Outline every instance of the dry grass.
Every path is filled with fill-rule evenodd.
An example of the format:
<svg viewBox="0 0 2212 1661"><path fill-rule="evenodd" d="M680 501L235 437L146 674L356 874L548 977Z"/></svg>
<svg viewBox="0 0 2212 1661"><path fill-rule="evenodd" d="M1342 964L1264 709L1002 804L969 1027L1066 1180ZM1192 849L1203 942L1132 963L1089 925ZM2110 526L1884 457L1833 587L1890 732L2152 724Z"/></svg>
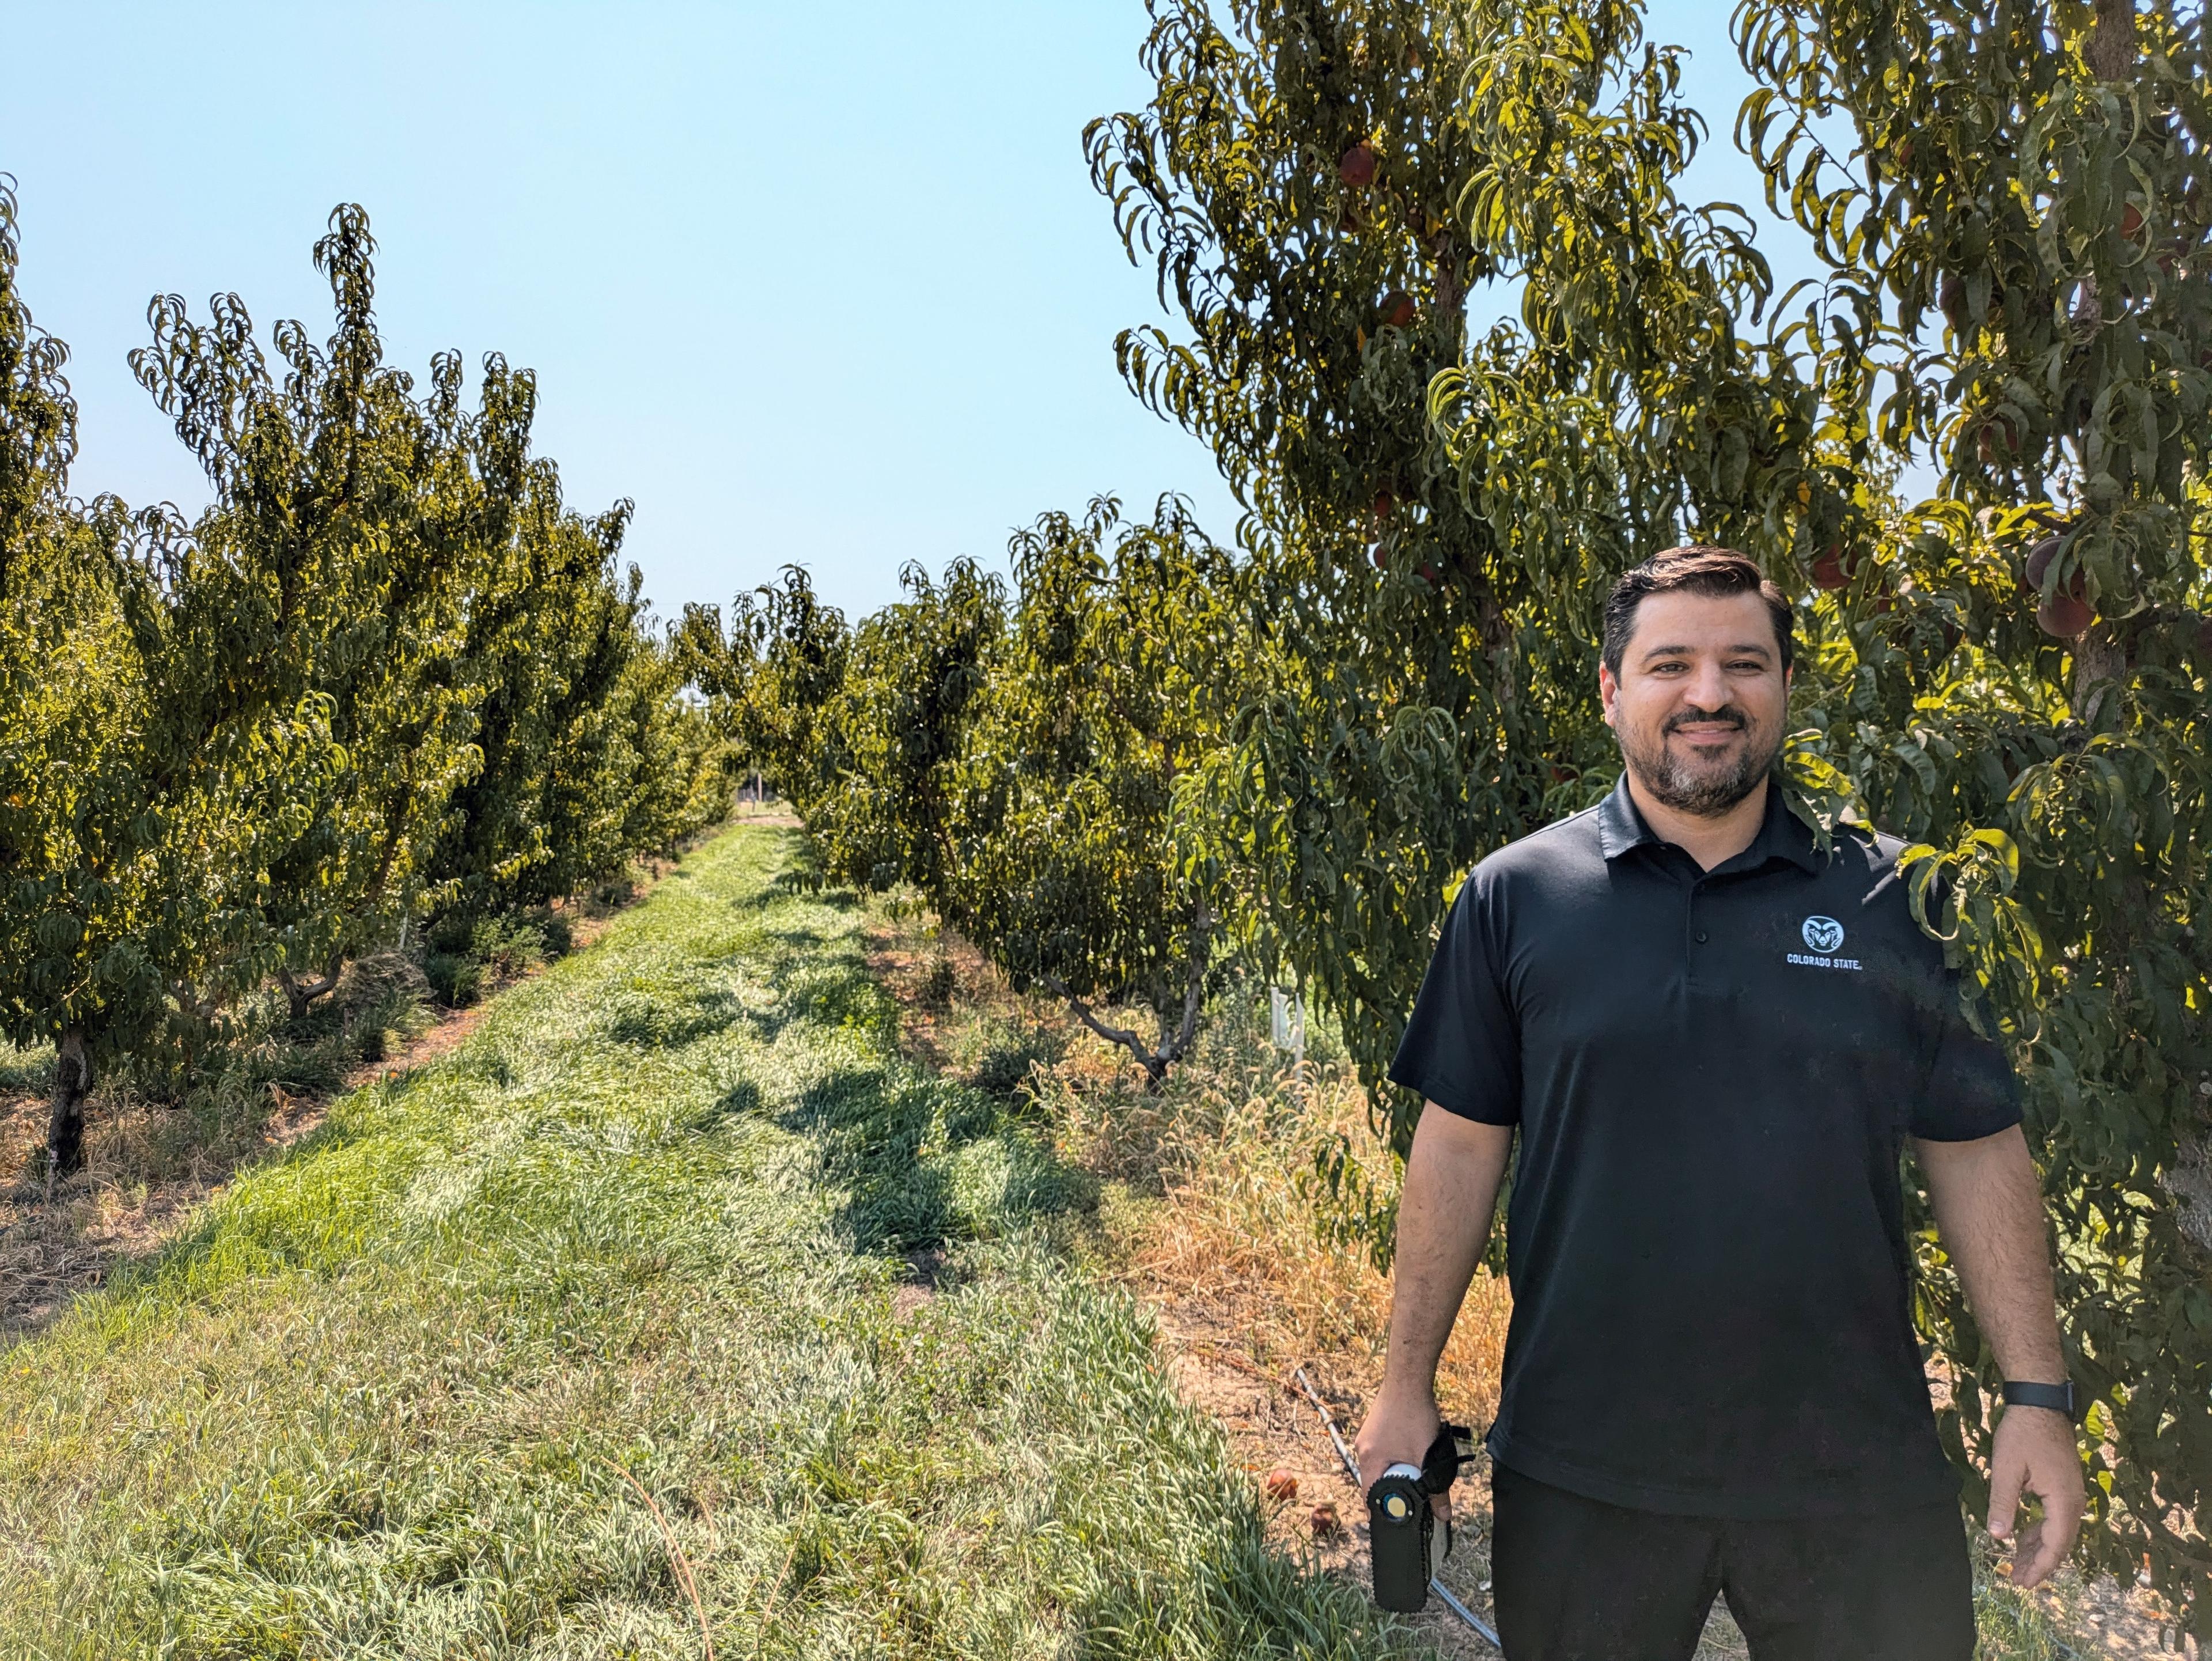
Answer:
<svg viewBox="0 0 2212 1661"><path fill-rule="evenodd" d="M1390 1287L1342 1218L1333 1236L1328 1225L1335 1203L1316 1176L1317 1159L1340 1147L1364 1184L1381 1192L1395 1190L1397 1164L1369 1127L1364 1089L1341 1062L1310 1062L1301 1080L1267 1042L1257 1014L1224 1000L1191 1061L1152 1096L1119 1051L1076 1032L1052 1001L1015 995L969 944L915 920L885 919L872 937L871 961L901 1005L905 1043L918 1057L951 1067L989 1043L978 1031L1041 1035L1035 1092L1066 1156L1124 1191L1104 1212L1113 1269L1158 1306L1193 1328L1233 1335L1242 1360L1271 1375L1304 1363L1336 1390L1362 1398L1380 1381ZM1439 1371L1439 1394L1452 1416L1485 1424L1493 1413L1510 1298L1502 1278L1479 1273ZM929 1008L921 994L937 959L954 964L956 989L951 1007Z"/></svg>
<svg viewBox="0 0 2212 1661"><path fill-rule="evenodd" d="M1240 1359L1271 1375L1308 1364L1334 1389L1363 1399L1380 1379L1390 1288L1361 1244L1325 1232L1333 1202L1316 1176L1317 1158L1339 1147L1370 1188L1395 1191L1397 1165L1369 1127L1364 1092L1345 1063L1314 1061L1296 1079L1250 1011L1224 1007L1204 1033L1197 1053L1158 1095L1148 1095L1121 1052L1077 1032L1052 1001L1015 995L970 944L915 919L884 918L871 940L871 963L902 1006L903 1043L916 1058L952 1068L1011 1037L1026 1037L1040 1056L1035 1089L1064 1155L1125 1191L1105 1212L1113 1269L1181 1323L1234 1337ZM1493 1415L1510 1297L1502 1278L1479 1273L1439 1371L1439 1394L1452 1416L1483 1424ZM934 964L952 964L952 1000L939 1007L925 995Z"/></svg>
<svg viewBox="0 0 2212 1661"><path fill-rule="evenodd" d="M221 1189L239 1164L297 1141L319 1124L327 1104L322 1096L295 1097L271 1086L267 1117L253 1135L234 1134L204 1141L177 1124L171 1108L134 1098L97 1104L98 1119L88 1129L86 1169L52 1205L44 1202L42 1184L23 1177L24 1167L44 1145L47 1104L42 1097L13 1096L0 1105L0 1345L45 1325L75 1297L102 1283L118 1264L146 1259L188 1226L202 1205Z"/></svg>
<svg viewBox="0 0 2212 1661"><path fill-rule="evenodd" d="M1380 1382L1391 1286L1361 1245L1325 1237L1316 1224L1316 1202L1327 1198L1313 1175L1318 1157L1348 1141L1354 1162L1374 1184L1395 1188L1395 1164L1367 1126L1365 1094L1344 1066L1312 1067L1310 1083L1282 1074L1194 1078L1189 1089L1200 1109L1144 1137L1159 1153L1164 1202L1139 1219L1129 1236L1126 1273L1153 1299L1242 1334L1251 1360L1272 1370L1316 1363L1332 1384L1364 1396ZM1483 1425L1493 1415L1510 1298L1503 1279L1479 1272L1439 1368L1438 1393L1450 1416ZM1070 1095L1092 1150L1124 1156L1128 1123L1097 1095Z"/></svg>

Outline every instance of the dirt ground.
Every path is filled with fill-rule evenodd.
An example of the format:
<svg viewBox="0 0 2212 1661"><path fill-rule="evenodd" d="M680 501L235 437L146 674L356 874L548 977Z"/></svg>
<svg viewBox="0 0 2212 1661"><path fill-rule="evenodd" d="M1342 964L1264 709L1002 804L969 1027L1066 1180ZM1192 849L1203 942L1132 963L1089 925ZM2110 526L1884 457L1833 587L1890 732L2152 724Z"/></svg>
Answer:
<svg viewBox="0 0 2212 1661"><path fill-rule="evenodd" d="M1275 1377L1241 1354L1235 1334L1192 1315L1162 1309L1160 1317L1169 1371L1185 1400L1214 1415L1228 1432L1239 1462L1266 1490L1286 1473L1296 1483L1294 1493L1270 1501L1269 1533L1284 1548L1335 1576L1364 1585L1366 1578L1367 1531L1364 1499L1346 1472L1322 1419L1293 1377ZM1454 1489L1456 1529L1454 1548L1441 1579L1480 1620L1489 1622L1486 1471L1465 1471ZM1496 1648L1432 1597L1427 1609L1407 1621L1449 1658L1496 1657ZM1314 1380L1346 1442L1358 1421L1358 1402L1322 1379Z"/></svg>

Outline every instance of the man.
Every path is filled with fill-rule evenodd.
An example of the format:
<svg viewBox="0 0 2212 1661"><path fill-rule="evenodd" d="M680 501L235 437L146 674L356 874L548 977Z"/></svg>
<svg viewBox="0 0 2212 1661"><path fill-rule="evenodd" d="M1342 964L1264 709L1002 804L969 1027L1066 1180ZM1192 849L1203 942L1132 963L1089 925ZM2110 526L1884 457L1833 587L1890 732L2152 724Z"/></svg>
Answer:
<svg viewBox="0 0 2212 1661"><path fill-rule="evenodd" d="M2083 1504L2081 1472L2053 1305L2045 1225L2009 1067L1964 1019L1940 949L1912 921L1893 840L1839 833L1824 854L1769 780L1785 723L1792 650L1789 605L1742 555L1694 546L1663 553L1622 578L1608 599L1600 691L1626 769L1607 800L1478 864L1452 910L1390 1076L1425 1098L1405 1172L1386 1378L1358 1440L1363 1472L1420 1459L1438 1428L1433 1371L1483 1247L1517 1127L1521 1144L1506 1224L1514 1305L1493 1427L1493 1596L1508 1661L1655 1661L1692 1654L1715 1596L1723 1593L1758 1661L1969 1661L1974 1648L1970 1569L1954 1477L1939 1445L1912 1321L1898 1162L1910 1135L1947 1249L2008 1390L1992 1450L1990 1532L2013 1543L2018 1585L2040 1582L2071 1549ZM2042 1520L2013 1534L2023 1491L2041 1500Z"/></svg>

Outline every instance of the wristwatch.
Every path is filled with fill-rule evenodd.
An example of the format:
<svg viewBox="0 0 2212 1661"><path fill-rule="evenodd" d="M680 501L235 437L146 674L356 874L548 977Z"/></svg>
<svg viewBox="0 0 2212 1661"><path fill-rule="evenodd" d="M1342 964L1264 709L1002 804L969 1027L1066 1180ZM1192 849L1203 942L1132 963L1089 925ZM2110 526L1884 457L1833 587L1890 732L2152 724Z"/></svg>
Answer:
<svg viewBox="0 0 2212 1661"><path fill-rule="evenodd" d="M2006 1380L2002 1386L2002 1400L2008 1406L2026 1406L2044 1409L2062 1413L2071 1421L2077 1416L2075 1390L2069 1378L2058 1384Z"/></svg>

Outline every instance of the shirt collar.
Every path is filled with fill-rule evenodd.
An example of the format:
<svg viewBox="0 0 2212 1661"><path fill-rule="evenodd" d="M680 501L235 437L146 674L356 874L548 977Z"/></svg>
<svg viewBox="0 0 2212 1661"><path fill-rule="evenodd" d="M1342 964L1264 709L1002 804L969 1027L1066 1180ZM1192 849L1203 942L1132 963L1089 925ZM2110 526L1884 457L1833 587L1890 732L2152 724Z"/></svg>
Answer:
<svg viewBox="0 0 2212 1661"><path fill-rule="evenodd" d="M1815 875L1822 868L1811 828L1790 811L1778 786L1769 781L1762 827L1748 849L1729 864L1754 870L1775 857L1785 860ZM1662 846L1662 840L1649 826L1631 796L1627 774L1624 771L1614 788L1599 806L1596 817L1601 856L1610 862L1641 845Z"/></svg>
<svg viewBox="0 0 2212 1661"><path fill-rule="evenodd" d="M1605 798L1596 812L1601 856L1610 862L1641 845L1658 845L1661 840L1651 831L1632 798L1627 773L1624 770L1613 791Z"/></svg>

